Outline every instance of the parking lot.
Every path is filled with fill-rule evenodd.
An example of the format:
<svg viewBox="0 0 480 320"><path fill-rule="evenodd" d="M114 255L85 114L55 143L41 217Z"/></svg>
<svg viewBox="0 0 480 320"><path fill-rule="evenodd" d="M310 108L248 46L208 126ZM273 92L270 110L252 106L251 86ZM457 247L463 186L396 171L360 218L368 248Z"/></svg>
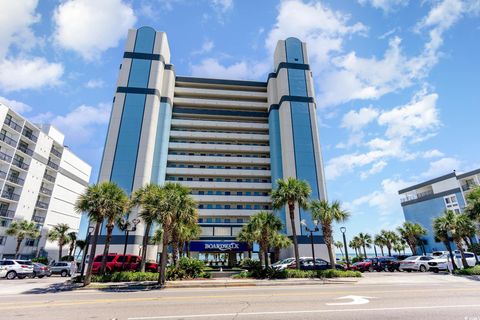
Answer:
<svg viewBox="0 0 480 320"><path fill-rule="evenodd" d="M53 290L62 286L69 278L65 278L60 276L53 275L50 277L46 277L41 279L37 278L31 279L32 278L18 279L18 278L11 280L4 279L0 279L0 295L4 296L5 295L17 294L26 293L43 293L48 291L47 289Z"/></svg>

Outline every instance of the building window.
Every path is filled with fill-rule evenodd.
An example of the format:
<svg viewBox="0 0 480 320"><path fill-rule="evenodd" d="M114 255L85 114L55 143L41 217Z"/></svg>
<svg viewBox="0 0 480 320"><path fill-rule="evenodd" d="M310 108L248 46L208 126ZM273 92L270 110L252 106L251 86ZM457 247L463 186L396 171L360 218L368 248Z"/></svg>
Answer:
<svg viewBox="0 0 480 320"><path fill-rule="evenodd" d="M243 219L241 218L237 218L236 222L237 220L237 223L243 223Z"/></svg>
<svg viewBox="0 0 480 320"><path fill-rule="evenodd" d="M215 227L214 234L215 232L215 236L230 236L231 234L231 228L229 227Z"/></svg>

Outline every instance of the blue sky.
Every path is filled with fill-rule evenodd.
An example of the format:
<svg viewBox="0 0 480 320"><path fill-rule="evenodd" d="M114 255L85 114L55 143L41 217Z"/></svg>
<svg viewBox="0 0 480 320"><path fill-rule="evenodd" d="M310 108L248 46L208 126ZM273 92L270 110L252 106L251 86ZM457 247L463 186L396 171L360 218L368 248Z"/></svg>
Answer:
<svg viewBox="0 0 480 320"><path fill-rule="evenodd" d="M475 141L480 115L480 62L480 0L409 0L292 1L216 0L193 1L179 0L65 0L3 1L0 16L0 100L34 121L51 122L66 134L66 142L70 148L93 166L92 182L96 181L119 66L128 28L148 25L167 33L177 75L263 80L272 69L272 52L277 40L294 35L307 43L314 77L321 139L330 201L338 198L353 215L347 225L349 236L362 231L374 233L383 228L394 228L404 220L397 191L405 186L452 171L465 171L480 167L480 149Z"/></svg>

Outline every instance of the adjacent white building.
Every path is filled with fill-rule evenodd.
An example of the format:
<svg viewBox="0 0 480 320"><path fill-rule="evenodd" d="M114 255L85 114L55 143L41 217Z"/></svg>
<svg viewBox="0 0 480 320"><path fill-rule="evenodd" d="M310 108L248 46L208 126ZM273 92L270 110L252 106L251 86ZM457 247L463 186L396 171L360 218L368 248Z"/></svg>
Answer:
<svg viewBox="0 0 480 320"><path fill-rule="evenodd" d="M23 241L20 251L21 258L30 258L37 255L46 256L57 259L58 251L57 244L47 241L46 235L51 227L59 223L68 223L72 232L78 232L81 217L74 209L74 205L79 195L83 192L89 181L92 167L79 158L64 145L64 135L51 125L35 125L5 105L0 103L0 122L1 126L0 139L0 258L12 257L15 253L16 241L14 237L6 236L5 232L12 221L24 219L34 221L41 232L41 237L37 239L27 239Z"/></svg>

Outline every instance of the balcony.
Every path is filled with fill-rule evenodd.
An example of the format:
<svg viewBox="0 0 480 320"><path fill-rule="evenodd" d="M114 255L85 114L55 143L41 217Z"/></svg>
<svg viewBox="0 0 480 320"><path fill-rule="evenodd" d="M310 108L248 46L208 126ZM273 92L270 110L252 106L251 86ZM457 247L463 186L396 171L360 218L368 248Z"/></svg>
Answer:
<svg viewBox="0 0 480 320"><path fill-rule="evenodd" d="M10 174L7 179L9 181L13 183L18 185L22 185L24 184L25 180L16 176L14 176Z"/></svg>
<svg viewBox="0 0 480 320"><path fill-rule="evenodd" d="M7 175L7 173L3 171L0 170L0 177L1 179L5 179Z"/></svg>
<svg viewBox="0 0 480 320"><path fill-rule="evenodd" d="M51 196L52 194L52 190L49 189L44 187L41 187L40 190L41 193L46 195Z"/></svg>
<svg viewBox="0 0 480 320"><path fill-rule="evenodd" d="M39 200L36 203L36 207L43 209L48 209L49 203L43 202Z"/></svg>
<svg viewBox="0 0 480 320"><path fill-rule="evenodd" d="M28 170L29 169L29 165L25 163L24 162L17 159L13 159L13 160L12 164L19 168L24 170Z"/></svg>
<svg viewBox="0 0 480 320"><path fill-rule="evenodd" d="M32 222L33 221L37 223L42 224L45 222L45 217L39 216L33 216L32 218Z"/></svg>
<svg viewBox="0 0 480 320"><path fill-rule="evenodd" d="M58 170L59 166L55 163L49 160L47 163L48 166L55 170Z"/></svg>
<svg viewBox="0 0 480 320"><path fill-rule="evenodd" d="M27 130L24 127L24 130L22 132L23 135L30 140L34 142L37 142L38 137L34 135L31 131Z"/></svg>
<svg viewBox="0 0 480 320"><path fill-rule="evenodd" d="M33 150L28 148L29 147L19 146L18 149L19 150L24 153L30 156L34 155L33 154Z"/></svg>
<svg viewBox="0 0 480 320"><path fill-rule="evenodd" d="M434 194L433 191L434 190L431 190L427 191L415 194L415 195L406 196L406 197L401 199L401 203L407 202L413 200L421 199Z"/></svg>
<svg viewBox="0 0 480 320"><path fill-rule="evenodd" d="M15 140L9 137L5 134L4 133L0 133L0 140L13 147L16 147L16 143L17 144Z"/></svg>
<svg viewBox="0 0 480 320"><path fill-rule="evenodd" d="M475 183L467 183L462 185L461 186L461 187L463 191L467 191L472 189L476 187L478 185Z"/></svg>
<svg viewBox="0 0 480 320"><path fill-rule="evenodd" d="M0 208L0 217L7 218L13 218L15 214L15 211L11 210L9 210L6 208Z"/></svg>
<svg viewBox="0 0 480 320"><path fill-rule="evenodd" d="M10 199L8 200L18 201L20 197L20 195L15 193L4 190L1 196L3 197L1 198Z"/></svg>
<svg viewBox="0 0 480 320"><path fill-rule="evenodd" d="M21 132L22 126L15 122L10 118L6 118L4 122L6 124L13 129L18 132Z"/></svg>
<svg viewBox="0 0 480 320"><path fill-rule="evenodd" d="M45 172L44 176L42 177L46 180L53 183L55 182L55 177Z"/></svg>
<svg viewBox="0 0 480 320"><path fill-rule="evenodd" d="M62 154L61 152L54 147L52 145L51 152L54 156L55 156L59 158L61 158Z"/></svg>
<svg viewBox="0 0 480 320"><path fill-rule="evenodd" d="M12 157L0 151L0 160L5 160L3 161L10 162L12 159Z"/></svg>

